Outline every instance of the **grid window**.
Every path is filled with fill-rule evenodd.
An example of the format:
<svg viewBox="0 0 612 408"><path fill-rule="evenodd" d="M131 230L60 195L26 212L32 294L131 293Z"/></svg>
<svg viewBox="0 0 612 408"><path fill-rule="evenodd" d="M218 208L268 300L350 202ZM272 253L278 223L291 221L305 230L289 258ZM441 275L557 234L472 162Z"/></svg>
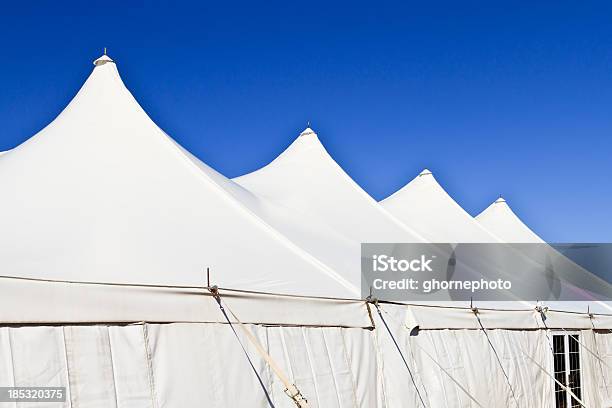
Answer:
<svg viewBox="0 0 612 408"><path fill-rule="evenodd" d="M570 393L573 393L577 398L582 399L581 390L580 351L580 342L578 334L555 334L552 338L552 344L555 385L554 389L555 397L555 408L571 408L580 407L580 402ZM563 388L559 383L563 384Z"/></svg>

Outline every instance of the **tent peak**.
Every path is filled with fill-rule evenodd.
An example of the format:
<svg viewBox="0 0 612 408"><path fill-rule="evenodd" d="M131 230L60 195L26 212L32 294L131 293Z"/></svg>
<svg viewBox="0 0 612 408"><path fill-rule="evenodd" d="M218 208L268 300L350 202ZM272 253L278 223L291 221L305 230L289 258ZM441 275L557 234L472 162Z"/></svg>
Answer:
<svg viewBox="0 0 612 408"><path fill-rule="evenodd" d="M316 137L316 133L309 127L308 127L302 131L299 136L301 137L302 136L315 135Z"/></svg>
<svg viewBox="0 0 612 408"><path fill-rule="evenodd" d="M506 200L500 195L494 202L494 204L506 203Z"/></svg>
<svg viewBox="0 0 612 408"><path fill-rule="evenodd" d="M430 175L434 174L428 169L426 167L424 170L419 173L418 177Z"/></svg>
<svg viewBox="0 0 612 408"><path fill-rule="evenodd" d="M97 59L93 61L93 63L95 66L99 66L103 65L107 63L114 63L114 62L106 53L106 47L103 55Z"/></svg>

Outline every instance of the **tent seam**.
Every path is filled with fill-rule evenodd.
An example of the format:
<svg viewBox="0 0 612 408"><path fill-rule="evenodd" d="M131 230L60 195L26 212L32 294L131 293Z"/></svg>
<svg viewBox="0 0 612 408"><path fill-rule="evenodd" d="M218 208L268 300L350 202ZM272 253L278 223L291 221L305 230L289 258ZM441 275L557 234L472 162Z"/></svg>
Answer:
<svg viewBox="0 0 612 408"><path fill-rule="evenodd" d="M218 370L212 370L211 382L213 385L211 392L212 398L214 401L214 406L217 406L220 398L218 394L220 388L218 383L216 373L217 375ZM214 350L221 350L218 346L217 337L211 330L207 330L207 328L203 326L203 337L205 341L209 337L212 344ZM218 353L211 353L212 355L211 359L214 359L214 367L222 367L218 359ZM217 325L210 327L214 330ZM219 325L219 329L223 327L223 325Z"/></svg>
<svg viewBox="0 0 612 408"><path fill-rule="evenodd" d="M419 366L416 360L411 342L412 335L411 337L409 333L406 339L405 343L406 347L408 350L412 359L413 366L415 367L415 377L421 381L421 385L423 389L425 396L425 400L430 404L430 400L425 383L418 369Z"/></svg>
<svg viewBox="0 0 612 408"><path fill-rule="evenodd" d="M307 337L304 328L300 328L300 329L304 343L306 354L308 360L308 364L311 374L313 380L313 384L317 402L317 407L321 407L318 382L313 363L312 355Z"/></svg>
<svg viewBox="0 0 612 408"><path fill-rule="evenodd" d="M213 188L217 190L226 202L243 212L245 217L251 216L255 219L259 226L271 236L277 238L285 247L289 249L295 254L312 265L326 272L328 276L352 292L357 289L333 269L300 246L296 244L272 226L246 206L233 197L230 193L215 182L207 175L186 155L180 150L175 141L150 118L151 123L162 133L162 140L171 147L175 155L180 156L187 166L190 166L193 171L197 173L197 177L203 180ZM143 109L143 111L147 117L146 113Z"/></svg>
<svg viewBox="0 0 612 408"><path fill-rule="evenodd" d="M115 404L116 408L119 408L118 398L117 385L118 384L115 373L115 365L113 356L111 340L110 335L110 328L109 326L105 326L106 330L107 344L108 342L109 351L109 355L111 366L111 371L113 379L113 388L115 400Z"/></svg>
<svg viewBox="0 0 612 408"><path fill-rule="evenodd" d="M150 354L147 324L148 323L144 322L142 323L143 341L145 352L145 356L147 363L147 371L149 380L150 396L151 396L152 408L157 408L157 399L155 389L155 385L152 360Z"/></svg>
<svg viewBox="0 0 612 408"><path fill-rule="evenodd" d="M338 386L336 378L336 374L333 363L330 353L325 334L325 330L320 329L322 334L324 349L325 347L325 352L331 369L333 382L335 390L336 398L338 404L338 408L342 408L342 406L339 386Z"/></svg>
<svg viewBox="0 0 612 408"><path fill-rule="evenodd" d="M269 364L264 364L264 369L266 370L268 379L268 383L270 387L270 391L269 395L276 407L277 402L275 398L275 394L273 391L274 379L275 377ZM265 336L266 349L268 354L272 356L270 345L270 336L269 328L263 328Z"/></svg>
<svg viewBox="0 0 612 408"><path fill-rule="evenodd" d="M438 376L444 397L444 399L446 402L446 406L449 406L449 393L447 389L447 387L443 378L443 371L440 363L437 364L439 364L437 368L438 368L439 374ZM436 345L436 341L433 337L433 333L428 333L428 336L431 344L433 348L433 352L435 353L436 357L439 357L438 347ZM459 402L461 402L461 400L459 397Z"/></svg>
<svg viewBox="0 0 612 408"><path fill-rule="evenodd" d="M11 330L12 329L7 327L7 337L9 349L11 364L11 373L13 380L13 386L17 386L16 381L15 373L15 369L14 356L12 348ZM15 408L17 408L17 402L14 403Z"/></svg>
<svg viewBox="0 0 612 408"><path fill-rule="evenodd" d="M355 380L353 376L352 364L352 360L351 360L346 347L346 339L344 330L341 327L339 330L342 341L342 347L344 358L346 363L349 368L350 372L351 388L353 396L353 403L356 408L358 407L358 401Z"/></svg>
<svg viewBox="0 0 612 408"><path fill-rule="evenodd" d="M68 394L70 394L69 404L71 408L74 406L73 401L73 395L76 399L76 394L77 393L73 394L73 390L71 384L71 372L70 368L68 348L68 344L66 340L66 335L65 330L71 326L62 326L62 337L64 348L64 358L66 367L67 385Z"/></svg>
<svg viewBox="0 0 612 408"><path fill-rule="evenodd" d="M280 337L284 355L287 362L287 367L291 378L294 382L296 381L293 369L291 360L290 359L288 350L284 334L285 327L280 326Z"/></svg>
<svg viewBox="0 0 612 408"><path fill-rule="evenodd" d="M376 350L377 360L376 375L377 373L377 381L379 381L381 385L381 395L384 407L389 407L389 404L387 396L387 389L388 385L386 381L386 377L384 371L384 363L383 354L380 345L380 339L378 335L378 330L374 329L374 346Z"/></svg>

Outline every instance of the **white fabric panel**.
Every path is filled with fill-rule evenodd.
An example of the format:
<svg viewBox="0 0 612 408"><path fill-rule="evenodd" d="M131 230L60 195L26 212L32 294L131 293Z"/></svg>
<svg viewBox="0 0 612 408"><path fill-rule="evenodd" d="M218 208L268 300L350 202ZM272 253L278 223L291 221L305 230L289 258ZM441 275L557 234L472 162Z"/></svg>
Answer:
<svg viewBox="0 0 612 408"><path fill-rule="evenodd" d="M118 408L154 408L153 401L153 392L148 365L142 325L131 325L129 326L108 326L111 348L115 387L118 404Z"/></svg>
<svg viewBox="0 0 612 408"><path fill-rule="evenodd" d="M484 228L505 242L512 243L544 243L544 241L525 225L515 213L511 209L503 198L500 197L493 203L478 215L476 217L476 221L480 223Z"/></svg>
<svg viewBox="0 0 612 408"><path fill-rule="evenodd" d="M211 406L216 407L229 406L268 407L264 394L229 325L174 324L164 325L148 324L144 326L148 337L148 348L151 356L157 406L161 408L166 407ZM270 386L264 364L251 348L250 354L257 370L269 390ZM242 339L244 345L249 348L246 339ZM180 375L180 381L177 381L176 375Z"/></svg>
<svg viewBox="0 0 612 408"><path fill-rule="evenodd" d="M21 327L17 328L9 328L8 331L13 364L14 385L21 387L66 387L68 392L70 392L62 327ZM65 403L17 403L18 408L42 407L47 408L71 407L68 397Z"/></svg>
<svg viewBox="0 0 612 408"><path fill-rule="evenodd" d="M121 326L81 326L0 328L0 362L10 362L0 365L0 385L13 385L13 360L16 385L68 386L73 407L109 406L145 408L206 406L221 408L239 406L269 408L262 390L229 326L224 324L156 324ZM553 333L543 330L517 330L495 329L486 331L470 329L409 331L396 316L385 313L384 317L412 371L414 378L427 407L454 408L474 407L501 408L519 406L554 407L553 394L554 382L531 358L549 372L553 373L550 340ZM365 408L420 407L419 397L392 339L376 314L376 329L247 326L309 401L311 407L361 407ZM589 407L604 407L612 390L612 332L583 330L580 333L583 398ZM277 408L293 408L293 404L283 392L283 386L237 327L241 339ZM46 404L2 404L2 408L59 406Z"/></svg>
<svg viewBox="0 0 612 408"><path fill-rule="evenodd" d="M504 199L501 197L476 217L476 221L504 242L513 243L545 243L545 241L532 231L512 210ZM556 251L552 246L547 254L561 270L570 271L583 274L581 279L584 285L577 286L586 288L601 285L609 285L609 283L587 271ZM597 301L593 302L559 301L548 301L544 303L552 309L585 313L589 308L591 312L607 314L612 313L612 302ZM536 250L537 258L542 256L541 250Z"/></svg>
<svg viewBox="0 0 612 408"><path fill-rule="evenodd" d="M308 400L312 407L326 407L320 403L327 402L321 398L319 394L319 388L322 386L318 384L315 372L312 365L312 355L308 352L305 339L304 328L286 328L282 330L282 340L286 349L294 383Z"/></svg>
<svg viewBox="0 0 612 408"><path fill-rule="evenodd" d="M498 360L484 333L478 330L422 330L415 336L407 336L407 330L397 331L391 328L411 369L426 405L433 407L483 407L497 407L502 408L516 406L516 400L520 406L550 407L552 392L552 380L535 365L523 355L527 353L542 365L547 367L551 357L544 331L487 330L487 334L499 356ZM378 332L383 352L386 393L391 406L421 406L408 371L404 365L398 352L387 333Z"/></svg>
<svg viewBox="0 0 612 408"><path fill-rule="evenodd" d="M341 354L331 351L327 344L324 331L320 330L304 330L305 344L317 385L319 407L326 407L340 408L349 407L355 407L355 398L350 379L350 373L345 359L340 359Z"/></svg>
<svg viewBox="0 0 612 408"><path fill-rule="evenodd" d="M2 292L0 299L0 323L76 323L141 322L220 322L224 321L217 304L207 290L199 288L163 288L157 287L100 285L25 280L0 277ZM259 294L220 290L224 299L244 322L272 324L366 327L371 325L364 302L359 300L347 300Z"/></svg>
<svg viewBox="0 0 612 408"><path fill-rule="evenodd" d="M457 329L467 328L468 329L481 329L474 312L468 308L442 307L431 307L414 305L407 307L400 307L386 304L380 307L387 311L393 311L394 314L400 313L405 313L405 324L411 328L418 327L422 329L444 329L448 328ZM499 310L478 309L480 318L486 328L499 328L518 329L535 328L539 327L537 320L539 314L534 310L517 310L513 311Z"/></svg>
<svg viewBox="0 0 612 408"><path fill-rule="evenodd" d="M280 223L275 220L280 214L268 214L262 211L256 213L303 248L330 266L355 286L360 288L360 244L364 242L425 242L424 238L407 226L403 224L383 208L346 174L328 153L313 130L307 127L287 149L266 166L253 172L234 179L234 181L253 194L290 211L296 221L301 221L302 229L317 227L322 224L327 226L319 236L305 235L294 224Z"/></svg>
<svg viewBox="0 0 612 408"><path fill-rule="evenodd" d="M10 387L14 385L13 366L12 355L9 336L9 327L0 327L0 386ZM16 408L16 403L4 402L0 402L0 408Z"/></svg>
<svg viewBox="0 0 612 408"><path fill-rule="evenodd" d="M328 360L330 371L330 376L333 380L334 388L338 402L338 408L358 407L355 383L346 351L346 347L342 333L342 329L336 328L323 328L317 331L308 331L311 339L310 344L311 350L315 355L318 354L318 349L323 349L325 353L324 355ZM315 365L315 370L318 370Z"/></svg>
<svg viewBox="0 0 612 408"><path fill-rule="evenodd" d="M338 334L342 337L342 349L331 348L337 352L342 351L352 374L352 382L354 389L355 399L358 407L385 407L380 369L381 363L377 356L377 352L375 342L375 332L372 330L348 329L340 329Z"/></svg>
<svg viewBox="0 0 612 408"><path fill-rule="evenodd" d="M594 326L599 329L612 328L612 315L594 314L590 316L585 313L567 312L548 310L543 314L535 310L498 310L479 308L478 313L479 321L472 310L468 308L458 307L411 305L381 304L381 309L403 323L407 328L434 329L481 329L480 323L487 329L506 329L523 330L543 328L554 329L590 329Z"/></svg>
<svg viewBox="0 0 612 408"><path fill-rule="evenodd" d="M224 322L223 317L215 301L205 289L189 288L166 288L80 284L0 278L7 290L0 299L0 321L7 323L83 323L138 322L142 321L159 322ZM370 327L371 323L364 301L286 296L259 294L221 290L223 299L245 323L276 325L332 326L351 327ZM479 308L479 315L486 328L528 329L541 327L575 329L590 329L593 323L597 329L612 329L612 315L594 314L591 319L586 313L563 312L550 310L545 313L546 325L542 320L542 316L534 310L498 310ZM469 308L422 305L398 305L386 304L382 307L388 311L397 310L406 325L423 329L466 328L479 329L477 321Z"/></svg>
<svg viewBox="0 0 612 408"><path fill-rule="evenodd" d="M384 384L384 394L387 406L392 407L412 406L417 407L422 407L421 399L427 404L429 400L427 388L423 382L425 372L433 367L430 361L427 366L420 366L417 362L417 351L411 347L408 340L410 329L405 325L404 320L407 308L403 306L393 305L380 305L384 321L380 317L376 308L372 306L372 312L376 328L374 332L376 338L381 374ZM390 329L393 337L388 334ZM407 362L409 369L405 366ZM399 346L401 354L398 350Z"/></svg>
<svg viewBox="0 0 612 408"><path fill-rule="evenodd" d="M548 371L552 373L552 356L546 330L490 330L472 329L468 330L462 329L452 330L444 329L412 331L413 336L401 319L402 313L392 309L382 314L409 365L417 387L427 406L438 407L475 407L479 404L484 407L507 407L516 405L515 400L522 406L548 407L552 400L552 381L530 358L535 360ZM415 387L398 351L377 313L375 317L376 330L383 366L385 394L390 406L421 406Z"/></svg>
<svg viewBox="0 0 612 408"><path fill-rule="evenodd" d="M155 406L161 407L218 405L221 398L215 393L215 389L220 389L223 385L215 372L218 362L215 356L222 353L222 349L211 349L212 338L208 331L197 325L178 324L166 325L156 325L149 324L141 326L143 337L147 337L146 346L152 361L152 374L155 393ZM180 383L175 380L177 373L182 377Z"/></svg>
<svg viewBox="0 0 612 408"><path fill-rule="evenodd" d="M277 327L267 329L270 353L307 399L311 407L347 408L352 407L379 407L378 394L377 364L375 350L372 342L373 334L370 330L338 328L317 328ZM282 392L281 384L272 387L277 407L293 408L293 404ZM277 379L273 377L273 386Z"/></svg>
<svg viewBox="0 0 612 408"><path fill-rule="evenodd" d="M150 407L205 406L214 407L243 406L269 408L265 395L230 327L225 324L143 324L124 326L67 326L55 328L24 327L29 333L20 332L17 365L19 370L36 368L36 364L24 359L26 347L38 336L37 351L33 356L48 366L52 363L69 374L69 399L74 407ZM373 332L369 330L344 328L270 327L247 325L248 329L255 335L289 377L309 400L312 407L384 407L380 396L381 386L377 371L379 365L373 342ZM236 328L276 408L293 408L293 403L283 392L284 387L237 327ZM11 348L6 340L10 329L2 327L0 360L10 359ZM65 343L67 360L54 349L54 336L61 353ZM12 373L8 380L1 379L0 385L12 385ZM38 380L20 385L42 384Z"/></svg>
<svg viewBox="0 0 612 408"><path fill-rule="evenodd" d="M463 209L453 199L438 183L431 172L425 169L414 179L404 187L382 201L380 203L385 209L404 223L432 242L447 243L475 243L502 242L498 238L486 230Z"/></svg>
<svg viewBox="0 0 612 408"><path fill-rule="evenodd" d="M608 407L612 406L612 333L609 331L604 332L588 331L581 332L580 342L582 365L582 384L585 395L584 401L588 406L601 407Z"/></svg>
<svg viewBox="0 0 612 408"><path fill-rule="evenodd" d="M552 373L552 367L550 360L552 358L547 336L545 331L540 330L536 331L502 330L487 330L487 334L501 361L517 400L521 403L532 401L541 401L544 407L551 402L552 379L534 365L526 356L527 354ZM514 401L508 386L508 400ZM487 342L487 347L492 347ZM477 349L471 352L477 353Z"/></svg>
<svg viewBox="0 0 612 408"><path fill-rule="evenodd" d="M108 328L104 326L64 326L63 328L70 381L71 399L72 406L87 408L117 408L117 398L116 394L112 352L109 337Z"/></svg>
<svg viewBox="0 0 612 408"><path fill-rule="evenodd" d="M604 407L612 407L612 332L609 330L605 332L596 332L595 337L600 351L600 355L604 362L604 370L607 369L602 377L601 387L598 391L602 397Z"/></svg>

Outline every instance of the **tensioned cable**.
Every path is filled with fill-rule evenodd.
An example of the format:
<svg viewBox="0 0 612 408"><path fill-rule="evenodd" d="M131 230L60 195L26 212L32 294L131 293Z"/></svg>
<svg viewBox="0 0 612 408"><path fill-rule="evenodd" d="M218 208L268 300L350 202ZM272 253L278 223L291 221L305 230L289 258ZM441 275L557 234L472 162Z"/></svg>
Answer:
<svg viewBox="0 0 612 408"><path fill-rule="evenodd" d="M495 355L499 365L505 378L517 407L517 408L521 407L516 396L508 375L505 370L497 351L493 345L489 336L483 325L481 320L478 314L478 309L474 308L472 310L480 326L482 331L487 339L488 342Z"/></svg>
<svg viewBox="0 0 612 408"><path fill-rule="evenodd" d="M417 343L413 343L417 347L438 366L442 372L448 376L478 407L484 408L482 404L480 404L476 398L469 393L467 389L450 374L431 354ZM406 326L400 323L396 322L399 326L405 328L403 329L409 330ZM387 312L383 310L392 320L396 320Z"/></svg>
<svg viewBox="0 0 612 408"><path fill-rule="evenodd" d="M540 317L545 329L544 332L547 339L549 348L554 355L554 353L552 339L550 338L549 333L550 329L548 327L546 323L546 316L545 314L548 309L544 307L540 306L536 306L535 310L539 313Z"/></svg>
<svg viewBox="0 0 612 408"><path fill-rule="evenodd" d="M603 365L605 364L608 368L610 368L606 362L601 358L599 356L599 349L597 341L597 337L595 331L596 329L593 320L593 316L589 311L589 319L591 323L593 330L592 329L593 336L593 340L599 363L602 378L606 392L607 397L610 398L610 394L607 385L607 381L606 376L604 373Z"/></svg>
<svg viewBox="0 0 612 408"><path fill-rule="evenodd" d="M568 387L563 384L559 381L547 371L534 359L521 349L521 351L545 373L550 377L563 389L570 394L570 396L576 400L582 407L587 408L587 407L580 398L578 398L574 392ZM545 314L547 309L542 307L536 307L536 311L540 312L540 316L546 330L545 331L549 343L549 347L554 354L552 342L549 336L549 332L551 329L547 326L546 321L546 316ZM586 349L593 354L592 352L577 339L574 339ZM561 328L564 332L569 333L565 328ZM599 357L595 355L596 358L599 359Z"/></svg>
<svg viewBox="0 0 612 408"><path fill-rule="evenodd" d="M254 365L244 345L240 339L235 329L224 308L219 297L215 297L216 300L223 315L233 332L245 355L251 367L253 372L256 376L269 405L272 408L276 408L266 388L260 375Z"/></svg>
<svg viewBox="0 0 612 408"><path fill-rule="evenodd" d="M588 408L581 399L576 396L571 390L571 389L566 386L559 381L552 375L533 358L531 356L521 349L521 352L535 364L538 368L555 381L555 383L559 385L562 389L569 393L583 408Z"/></svg>
<svg viewBox="0 0 612 408"><path fill-rule="evenodd" d="M308 402L294 383L293 385L286 375L279 366L268 353L257 339L245 326L231 309L229 306L223 307L221 297L217 287L213 286L210 290L222 311L228 323L231 327L240 343L240 341L232 324L228 316L225 312L225 308L230 313L256 350L276 375L285 387L284 391L287 396L293 401L297 408L309 408ZM246 351L241 342L241 344L246 355ZM254 369L252 362L251 365Z"/></svg>
<svg viewBox="0 0 612 408"><path fill-rule="evenodd" d="M422 406L426 408L426 405L423 399L419 389L417 385L413 374L404 355L403 354L401 349L398 344L382 314L377 302L375 300L373 303L377 310L377 312L395 346L403 361L405 366L409 373L412 382L415 388L420 401Z"/></svg>
<svg viewBox="0 0 612 408"><path fill-rule="evenodd" d="M578 339L574 340L601 363L605 364L609 368L610 368L608 364L600 357L598 353L591 350L591 349ZM546 321L545 312L541 307L539 311L536 307L536 310L540 313L542 321L543 322L547 338L549 340L549 344L552 344L550 337L549 338L548 333L551 329L547 326ZM557 329L572 335L572 331L565 328ZM589 315L590 320L594 330L598 330L594 326L591 315ZM552 351L552 346L550 346L550 347Z"/></svg>
<svg viewBox="0 0 612 408"><path fill-rule="evenodd" d="M192 285L178 285L156 284L130 283L104 282L68 280L40 278L23 277L6 275L0 275L0 279L4 279L24 281L70 284L80 285L106 286L123 287L137 287L163 289L189 289L209 291L212 288L208 286ZM288 294L250 290L219 287L219 289L239 293L261 295L277 296L290 298L309 299L359 302L363 299L338 297L322 296L304 295Z"/></svg>
<svg viewBox="0 0 612 408"><path fill-rule="evenodd" d="M612 368L598 355L598 353L593 351L577 338L573 339L596 359L601 363L605 364L608 368ZM564 328L561 328L561 330L573 336L574 334L573 330L568 330Z"/></svg>
<svg viewBox="0 0 612 408"><path fill-rule="evenodd" d="M198 285L179 285L157 284L131 283L103 282L54 279L25 277L5 275L0 275L0 279L5 279L25 281L54 283L92 285L97 286L134 287L165 289L190 289L208 291L212 288L208 286ZM289 298L325 300L344 301L349 301L360 302L364 299L353 298L322 296L287 294L281 293L219 287L219 289L232 292L239 293L269 296L277 296ZM427 305L426 308L443 309L458 309L465 310L465 307L457 306L435 305ZM422 306L424 305L403 302L381 301L383 303L405 306ZM505 309L501 308L491 309L484 309L482 310L503 311L517 312L520 311L525 311L528 309ZM578 315L582 315L585 313L576 312L559 311ZM612 314L601 313L597 313L598 316L612 316ZM597 329L601 331L607 329ZM556 311L552 308L551 311Z"/></svg>

